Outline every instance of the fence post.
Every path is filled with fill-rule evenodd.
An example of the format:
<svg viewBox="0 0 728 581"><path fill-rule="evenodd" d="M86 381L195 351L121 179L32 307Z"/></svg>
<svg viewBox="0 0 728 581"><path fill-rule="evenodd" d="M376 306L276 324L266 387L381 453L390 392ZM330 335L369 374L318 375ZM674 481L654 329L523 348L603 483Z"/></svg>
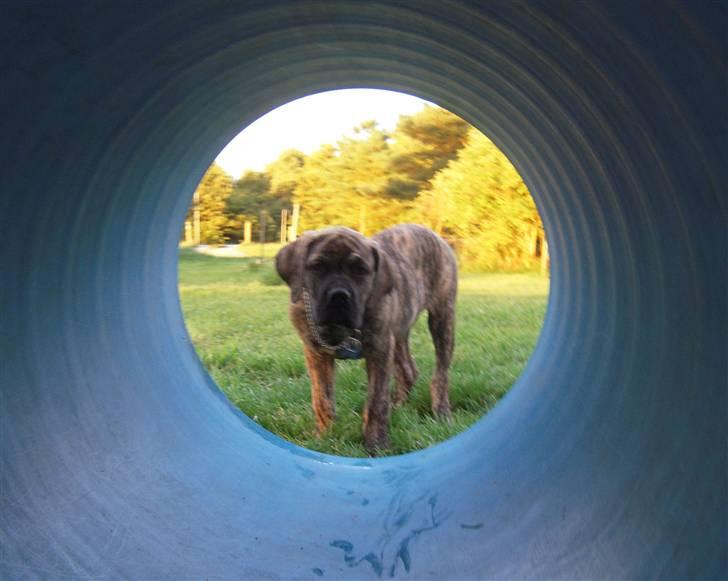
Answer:
<svg viewBox="0 0 728 581"><path fill-rule="evenodd" d="M260 213L260 233L259 237L260 243L260 258L263 259L264 257L264 249L266 238L267 217L267 213L265 210Z"/></svg>
<svg viewBox="0 0 728 581"><path fill-rule="evenodd" d="M297 239L298 229L300 214L300 204L294 204L293 207L289 240L291 243Z"/></svg>
<svg viewBox="0 0 728 581"><path fill-rule="evenodd" d="M285 244L287 240L288 211L285 207L281 210L280 235L280 243Z"/></svg>
<svg viewBox="0 0 728 581"><path fill-rule="evenodd" d="M548 245L545 235L544 235L542 243L541 252L541 275L547 275L549 270L550 260L549 254Z"/></svg>

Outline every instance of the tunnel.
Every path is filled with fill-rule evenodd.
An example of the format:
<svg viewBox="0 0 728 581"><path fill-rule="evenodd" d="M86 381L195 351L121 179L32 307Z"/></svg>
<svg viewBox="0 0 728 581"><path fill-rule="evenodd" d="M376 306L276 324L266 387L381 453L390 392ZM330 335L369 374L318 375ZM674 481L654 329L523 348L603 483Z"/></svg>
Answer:
<svg viewBox="0 0 728 581"><path fill-rule="evenodd" d="M726 225L726 4L718 2L292 1L161 0L3 2L0 155L2 166L1 403L0 578L247 579L605 579L610 578L713 579L728 578L728 529ZM184 325L177 288L177 245L191 194L209 164L232 137L261 115L290 100L326 90L359 87L404 91L444 106L480 129L504 151L526 181L543 218L551 253L551 290L543 330L524 372L502 402L466 432L431 448L403 456L357 459L330 456L297 447L264 430L227 401L199 361Z"/></svg>

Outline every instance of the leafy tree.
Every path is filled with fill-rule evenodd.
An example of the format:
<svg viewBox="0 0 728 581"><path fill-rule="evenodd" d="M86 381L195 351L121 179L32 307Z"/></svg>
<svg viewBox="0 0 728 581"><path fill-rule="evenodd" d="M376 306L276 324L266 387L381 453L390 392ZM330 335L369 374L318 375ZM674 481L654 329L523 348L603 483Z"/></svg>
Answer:
<svg viewBox="0 0 728 581"><path fill-rule="evenodd" d="M411 200L430 187L430 179L457 156L458 152L466 142L469 125L459 117L442 108L428 106L420 112L411 116L402 116L393 135L391 147L390 176L388 187L388 195L400 199Z"/></svg>
<svg viewBox="0 0 728 581"><path fill-rule="evenodd" d="M239 241L243 240L245 220L257 221L257 216L269 187L269 178L261 172L248 171L240 178L234 181L232 191L226 202L225 212L228 217L227 226L225 230L225 236L228 241Z"/></svg>
<svg viewBox="0 0 728 581"><path fill-rule="evenodd" d="M472 127L468 133L468 140L456 159L433 178L431 189L420 196L417 201L418 212L422 221L448 238L456 240L461 261L469 268L482 269L517 269L533 267L533 232L542 228L535 204L519 174L501 151L487 137Z"/></svg>
<svg viewBox="0 0 728 581"><path fill-rule="evenodd" d="M356 137L348 137L339 141L336 146L324 146L307 159L296 188L296 200L303 208L301 225L303 229L312 229L334 224L349 226L368 234L391 224L392 216L402 209L387 194L386 190L389 178L388 171L390 157L389 146L389 135L376 126L376 122L367 122L355 129Z"/></svg>
<svg viewBox="0 0 728 581"><path fill-rule="evenodd" d="M259 214L261 210L265 210L270 198L270 179L268 175L262 172L248 171L239 179L234 182L232 191L226 202L226 209L229 214L240 215L248 219L253 219Z"/></svg>
<svg viewBox="0 0 728 581"><path fill-rule="evenodd" d="M337 197L336 179L338 179L336 167L338 152L333 145L327 143L307 157L304 165L299 175L295 190L295 202L302 205L302 212L300 226L302 230L316 229L328 225L336 223L341 213L339 208L334 208L331 203L336 201Z"/></svg>
<svg viewBox="0 0 728 581"><path fill-rule="evenodd" d="M465 269L522 269L532 267L543 231L534 203L516 170L494 144L460 118L440 108L427 107L415 115L401 117L396 129L391 133L383 130L372 120L355 128L354 135L326 145L308 156L297 150L285 151L262 172L249 171L234 182L214 163L198 187L202 220L202 241L210 243L241 239L245 220L251 221L257 237L261 213L267 213L267 240L277 240L280 212L294 203L301 204L300 231L344 224L368 235L397 223L413 220L428 225L452 242Z"/></svg>
<svg viewBox="0 0 728 581"><path fill-rule="evenodd" d="M204 175L197 188L193 197L193 203L188 214L188 220L194 220L194 200L197 200L200 219L200 242L207 244L216 244L224 242L224 230L228 219L225 213L226 201L232 191L232 178L217 165L213 163Z"/></svg>
<svg viewBox="0 0 728 581"><path fill-rule="evenodd" d="M270 181L270 190L272 197L286 205L290 205L294 197L296 187L301 175L306 159L306 155L300 151L292 149L285 151L273 162L267 166L265 172Z"/></svg>
<svg viewBox="0 0 728 581"><path fill-rule="evenodd" d="M279 158L267 166L265 172L247 171L239 180L235 181L232 194L227 201L227 213L233 217L231 224L237 229L229 232L229 237L240 237L243 221L252 221L255 232L259 232L261 214L266 213L266 240L277 239L281 210L291 206L295 190L299 181L306 157L301 151L289 150L282 153Z"/></svg>

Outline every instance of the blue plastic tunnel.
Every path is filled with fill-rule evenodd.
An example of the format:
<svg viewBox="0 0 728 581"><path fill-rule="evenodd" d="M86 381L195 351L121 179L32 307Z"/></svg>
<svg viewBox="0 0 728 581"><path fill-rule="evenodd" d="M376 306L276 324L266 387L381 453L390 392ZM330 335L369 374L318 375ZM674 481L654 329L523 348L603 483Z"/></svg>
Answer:
<svg viewBox="0 0 728 581"><path fill-rule="evenodd" d="M44 0L0 3L0 90L1 356L0 577L173 579L510 578L727 578L728 574L726 208L726 4L719 2L441 2L154 0L109 2ZM552 253L552 289L543 332L525 372L502 402L472 429L432 449L399 457L359 460L320 455L281 441L232 408L201 366L184 327L177 290L177 243L192 190L215 155L242 127L283 102L322 90L365 86L405 91L435 101L479 127L506 152L530 186L544 219Z"/></svg>

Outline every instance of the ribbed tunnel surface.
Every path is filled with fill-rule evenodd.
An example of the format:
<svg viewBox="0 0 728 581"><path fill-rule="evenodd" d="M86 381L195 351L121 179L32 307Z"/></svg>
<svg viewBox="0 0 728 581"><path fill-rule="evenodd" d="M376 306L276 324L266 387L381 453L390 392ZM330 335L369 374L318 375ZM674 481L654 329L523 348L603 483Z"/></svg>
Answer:
<svg viewBox="0 0 728 581"><path fill-rule="evenodd" d="M0 577L229 578L727 578L726 331L725 6L720 3L398 2L155 1L146 2L3 3L0 155L2 162L2 436ZM464 434L421 453L383 459L355 460L319 455L281 441L233 409L201 367L184 328L176 287L176 245L190 195L204 170L227 141L254 118L287 101L319 90L359 86L405 90L441 104L485 131L510 157L534 194L545 222L553 255L550 304L540 341L522 378L495 410Z"/></svg>

